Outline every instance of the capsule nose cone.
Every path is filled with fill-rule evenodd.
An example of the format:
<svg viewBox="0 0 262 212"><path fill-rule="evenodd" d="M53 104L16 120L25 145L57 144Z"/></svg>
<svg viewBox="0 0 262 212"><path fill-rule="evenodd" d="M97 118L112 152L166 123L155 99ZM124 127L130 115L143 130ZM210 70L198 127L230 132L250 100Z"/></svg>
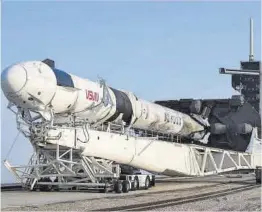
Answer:
<svg viewBox="0 0 262 212"><path fill-rule="evenodd" d="M26 83L27 75L26 71L23 66L19 65L14 65L12 66L7 68L2 72L1 77L1 85L2 89L5 94L10 94L18 92L24 87Z"/></svg>

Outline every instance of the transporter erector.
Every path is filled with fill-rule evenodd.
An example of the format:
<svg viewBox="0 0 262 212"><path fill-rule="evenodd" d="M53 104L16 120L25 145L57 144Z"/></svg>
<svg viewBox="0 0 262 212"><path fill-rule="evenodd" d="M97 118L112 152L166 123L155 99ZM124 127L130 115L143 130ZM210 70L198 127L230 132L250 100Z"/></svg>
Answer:
<svg viewBox="0 0 262 212"><path fill-rule="evenodd" d="M1 74L1 84L3 92L9 102L9 107L16 115L17 127L31 142L34 152L28 166L21 166L25 169L18 174L20 166L11 166L7 160L4 165L11 171L32 190L37 185L43 186L44 190L59 186L87 186L103 188L106 192L108 187L113 185L115 191L119 192L139 188L139 184L146 188L155 184L153 175L130 174L128 166L170 176L203 176L242 169L247 170L254 169L261 164L261 120L258 109L260 83L259 78L260 61L251 60L247 62L241 62L241 70L236 70L221 68L219 73L232 74L232 86L241 93L229 99L194 100L192 99L149 102L139 98L131 92L110 87L102 80L95 82L79 77L57 68L54 61L50 60L21 62L7 67ZM125 174L120 176L119 170L115 164L122 164ZM257 176L257 183L262 180Z"/></svg>

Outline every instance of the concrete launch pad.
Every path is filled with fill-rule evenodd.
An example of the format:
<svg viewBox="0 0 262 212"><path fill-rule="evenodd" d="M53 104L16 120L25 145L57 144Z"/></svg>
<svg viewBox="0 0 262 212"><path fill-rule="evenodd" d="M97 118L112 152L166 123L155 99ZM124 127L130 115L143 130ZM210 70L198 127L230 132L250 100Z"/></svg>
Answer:
<svg viewBox="0 0 262 212"><path fill-rule="evenodd" d="M127 194L123 194L109 193L105 194L94 191L74 191L52 192L41 192L19 191L10 191L2 192L1 199L2 202L1 207L2 210L21 210L21 207L32 208L37 208L49 205L48 207L52 207L52 204L61 203L73 203L77 201L82 202L86 200L88 201L92 201L100 199L121 199L125 196L130 196L130 199L145 196L149 196L145 194L152 194L157 195L163 193L179 192L180 190L184 192L188 189L189 194L192 188L193 189L206 187L207 189L219 184L228 184L228 185L232 183L240 185L251 184L255 184L255 178L254 174L234 175L224 175L194 178L190 177L177 178L165 177L157 177L156 186L151 188L148 190L142 190L130 192ZM101 204L101 208L103 208L103 204Z"/></svg>

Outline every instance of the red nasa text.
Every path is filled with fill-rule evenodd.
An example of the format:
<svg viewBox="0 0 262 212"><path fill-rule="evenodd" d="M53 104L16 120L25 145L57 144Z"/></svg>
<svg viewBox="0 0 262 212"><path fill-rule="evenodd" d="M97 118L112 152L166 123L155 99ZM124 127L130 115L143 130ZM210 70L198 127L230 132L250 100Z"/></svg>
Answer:
<svg viewBox="0 0 262 212"><path fill-rule="evenodd" d="M89 99L87 100L98 102L99 100L99 93L91 91L92 90L86 90L86 99Z"/></svg>

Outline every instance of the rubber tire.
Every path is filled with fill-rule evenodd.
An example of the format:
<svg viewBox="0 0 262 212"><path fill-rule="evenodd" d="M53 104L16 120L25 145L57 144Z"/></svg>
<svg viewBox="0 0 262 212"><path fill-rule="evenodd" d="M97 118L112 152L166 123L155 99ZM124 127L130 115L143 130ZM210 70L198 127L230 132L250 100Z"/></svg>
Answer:
<svg viewBox="0 0 262 212"><path fill-rule="evenodd" d="M147 190L150 186L150 179L148 175L145 180L145 185L144 189Z"/></svg>
<svg viewBox="0 0 262 212"><path fill-rule="evenodd" d="M118 181L115 183L114 190L116 193L122 193L122 188L123 190L122 186L123 188L121 181Z"/></svg>
<svg viewBox="0 0 262 212"><path fill-rule="evenodd" d="M52 191L53 186L51 185L39 185L39 190L43 192L47 192ZM53 182L48 178L44 178L39 181L40 182Z"/></svg>
<svg viewBox="0 0 262 212"><path fill-rule="evenodd" d="M108 193L109 191L109 189L107 188L102 188L104 189L99 189L99 193Z"/></svg>
<svg viewBox="0 0 262 212"><path fill-rule="evenodd" d="M56 191L60 191L60 189L58 185L53 185L53 190ZM58 181L57 177L54 181L54 182L58 182Z"/></svg>
<svg viewBox="0 0 262 212"><path fill-rule="evenodd" d="M128 193L130 190L130 185L128 180L124 180L122 184L122 189L123 193Z"/></svg>
<svg viewBox="0 0 262 212"><path fill-rule="evenodd" d="M139 190L139 180L137 176L135 176L132 189L134 191Z"/></svg>
<svg viewBox="0 0 262 212"><path fill-rule="evenodd" d="M76 191L78 189L76 188L78 187L75 186L71 187L72 192L73 191Z"/></svg>
<svg viewBox="0 0 262 212"><path fill-rule="evenodd" d="M108 193L110 189L107 183L106 184L103 189L100 189L99 192L102 193Z"/></svg>
<svg viewBox="0 0 262 212"><path fill-rule="evenodd" d="M153 175L152 178L151 184L150 184L153 188L155 185L155 175Z"/></svg>

